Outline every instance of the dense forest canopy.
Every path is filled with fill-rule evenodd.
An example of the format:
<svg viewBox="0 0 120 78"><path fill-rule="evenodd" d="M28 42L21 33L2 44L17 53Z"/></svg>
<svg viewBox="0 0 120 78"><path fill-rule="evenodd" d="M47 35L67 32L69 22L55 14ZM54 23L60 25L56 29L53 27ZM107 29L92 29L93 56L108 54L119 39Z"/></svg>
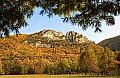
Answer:
<svg viewBox="0 0 120 78"><path fill-rule="evenodd" d="M93 73L97 75L120 75L120 61L118 53L112 51L108 48L104 48L97 45L91 42L85 43L69 42L64 40L60 41L50 41L49 44L55 44L53 45L57 47L37 47L33 45L32 47L31 43L32 43L36 43L35 41L42 40L42 38L38 36L34 36L22 34L21 35L15 36L11 36L8 38L6 38L0 39L0 75L3 74L45 74L78 74L82 73L91 74ZM48 44L47 39L46 42L43 44ZM31 41L32 42L30 43L29 41ZM59 45L57 44L60 43Z"/></svg>
<svg viewBox="0 0 120 78"><path fill-rule="evenodd" d="M62 17L64 22L69 22L72 24L73 24L77 25L81 27L85 30L89 27L91 27L95 29L95 32L99 31L103 31L100 29L101 25L101 21L105 21L107 25L114 25L115 23L114 16L116 16L120 14L120 1L118 0L1 0L0 3L0 33L1 37L4 35L10 35L8 34L12 31L15 31L17 35L19 33L19 29L22 27L28 26L27 25L26 18L30 18L33 14L33 9L36 7L42 8L40 12L40 14L44 15L45 14L49 16L50 17L54 16L52 15L57 15L61 17L61 19Z"/></svg>

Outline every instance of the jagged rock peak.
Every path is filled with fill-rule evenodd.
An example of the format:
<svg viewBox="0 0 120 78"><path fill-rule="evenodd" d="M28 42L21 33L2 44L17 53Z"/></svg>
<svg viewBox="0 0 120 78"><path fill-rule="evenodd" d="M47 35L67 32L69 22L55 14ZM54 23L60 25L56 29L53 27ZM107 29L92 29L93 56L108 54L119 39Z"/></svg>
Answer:
<svg viewBox="0 0 120 78"><path fill-rule="evenodd" d="M50 35L57 36L62 36L64 34L62 32L58 32L54 30L43 30L39 32L39 35L44 36L46 37Z"/></svg>
<svg viewBox="0 0 120 78"><path fill-rule="evenodd" d="M85 37L87 36L84 36L81 34L77 32L73 31L68 31L66 34L66 39L70 42L74 42L75 41L80 43L87 42L88 42L88 38Z"/></svg>
<svg viewBox="0 0 120 78"><path fill-rule="evenodd" d="M38 36L47 38L55 40L64 39L63 33L62 32L58 32L54 30L42 30L42 31L35 33L34 36Z"/></svg>
<svg viewBox="0 0 120 78"><path fill-rule="evenodd" d="M54 40L66 40L70 42L74 42L74 41L82 43L84 42L88 42L88 38L87 38L81 34L77 32L73 31L68 31L65 36L62 32L58 32L54 30L42 30L42 31L35 33L34 36L37 36L43 37ZM36 35L36 34L37 34L38 35Z"/></svg>

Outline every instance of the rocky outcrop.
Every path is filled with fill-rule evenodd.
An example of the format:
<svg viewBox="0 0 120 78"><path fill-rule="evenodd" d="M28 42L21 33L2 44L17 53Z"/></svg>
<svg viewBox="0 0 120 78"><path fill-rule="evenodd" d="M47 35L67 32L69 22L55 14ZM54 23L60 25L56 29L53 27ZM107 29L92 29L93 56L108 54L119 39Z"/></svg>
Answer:
<svg viewBox="0 0 120 78"><path fill-rule="evenodd" d="M63 33L61 32L57 32L54 30L44 30L42 31L41 31L38 33L39 35L40 36L48 38L53 40L57 40L64 39Z"/></svg>
<svg viewBox="0 0 120 78"><path fill-rule="evenodd" d="M68 40L70 42L76 42L74 41L81 43L88 42L88 38L87 38L81 34L77 32L72 31L68 31L66 34L66 40Z"/></svg>
<svg viewBox="0 0 120 78"><path fill-rule="evenodd" d="M70 31L67 32L66 35L62 35L64 34L62 32L58 32L54 30L43 30L38 33L39 36L48 38L54 40L66 40L70 42L74 42L75 41L81 43L87 42L88 40L86 37L79 33L78 32Z"/></svg>
<svg viewBox="0 0 120 78"><path fill-rule="evenodd" d="M72 31L68 31L65 35L61 32L58 32L54 30L43 30L41 31L30 35L30 36L27 42L26 40L25 43L27 43L31 45L31 46L42 47L51 47L51 43L50 45L49 41L55 41L53 40L57 41L56 40L58 41L65 40L69 42L73 42L84 43L89 41L88 38L87 38L81 34L77 32Z"/></svg>

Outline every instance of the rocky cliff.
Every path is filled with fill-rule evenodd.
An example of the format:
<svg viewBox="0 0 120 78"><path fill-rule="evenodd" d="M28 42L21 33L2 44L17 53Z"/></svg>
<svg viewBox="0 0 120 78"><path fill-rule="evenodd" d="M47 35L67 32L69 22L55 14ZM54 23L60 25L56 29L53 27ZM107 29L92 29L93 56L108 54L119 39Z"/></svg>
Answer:
<svg viewBox="0 0 120 78"><path fill-rule="evenodd" d="M34 46L39 47L37 46L42 47L51 47L52 46L50 42L50 41L55 42L60 42L62 39L62 41L73 42L84 43L89 41L88 38L87 38L81 34L77 32L72 31L68 31L65 35L61 32L58 32L54 30L43 30L41 31L30 35L28 39L27 37L27 41L26 39L25 44L26 42L31 45Z"/></svg>
<svg viewBox="0 0 120 78"><path fill-rule="evenodd" d="M56 40L66 40L70 42L74 42L75 41L81 43L89 41L88 40L88 38L87 38L81 34L77 32L72 31L68 31L65 36L64 34L63 36L63 33L62 32L58 32L54 30L43 30L39 32L38 31L38 36L44 37L49 39Z"/></svg>
<svg viewBox="0 0 120 78"><path fill-rule="evenodd" d="M65 37L62 32L58 32L54 30L42 30L42 31L32 34L31 35L31 36L36 37L43 37L45 39L46 38L52 40L64 40L65 38Z"/></svg>
<svg viewBox="0 0 120 78"><path fill-rule="evenodd" d="M44 30L39 32L39 36L46 37L54 40L65 39L63 37L63 33L62 32L58 32L54 30Z"/></svg>
<svg viewBox="0 0 120 78"><path fill-rule="evenodd" d="M75 41L81 43L88 42L88 38L87 38L81 34L77 32L72 31L68 31L66 34L66 40L68 40L70 42L74 42Z"/></svg>

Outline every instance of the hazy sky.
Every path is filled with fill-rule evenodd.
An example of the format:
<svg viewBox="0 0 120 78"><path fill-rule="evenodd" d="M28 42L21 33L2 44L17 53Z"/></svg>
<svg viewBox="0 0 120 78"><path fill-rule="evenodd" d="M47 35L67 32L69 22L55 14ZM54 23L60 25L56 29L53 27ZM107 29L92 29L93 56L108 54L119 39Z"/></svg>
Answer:
<svg viewBox="0 0 120 78"><path fill-rule="evenodd" d="M57 16L53 16L53 17L49 19L46 15L43 16L39 15L39 9L36 9L33 16L29 19L27 19L27 21L29 25L27 27L19 29L21 30L19 31L23 34L29 34L33 33L38 32L44 29L50 29L63 32L64 35L66 32L71 30L74 31L78 32L84 35L90 40L95 41L93 42L97 43L105 39L119 35L120 35L120 25L119 27L120 23L120 15L119 17L115 17L116 24L113 26L107 26L106 23L102 23L102 31L104 32L100 33L95 33L93 28L89 28L85 31L83 31L81 27L71 25L70 23L63 23L62 19L61 18Z"/></svg>

